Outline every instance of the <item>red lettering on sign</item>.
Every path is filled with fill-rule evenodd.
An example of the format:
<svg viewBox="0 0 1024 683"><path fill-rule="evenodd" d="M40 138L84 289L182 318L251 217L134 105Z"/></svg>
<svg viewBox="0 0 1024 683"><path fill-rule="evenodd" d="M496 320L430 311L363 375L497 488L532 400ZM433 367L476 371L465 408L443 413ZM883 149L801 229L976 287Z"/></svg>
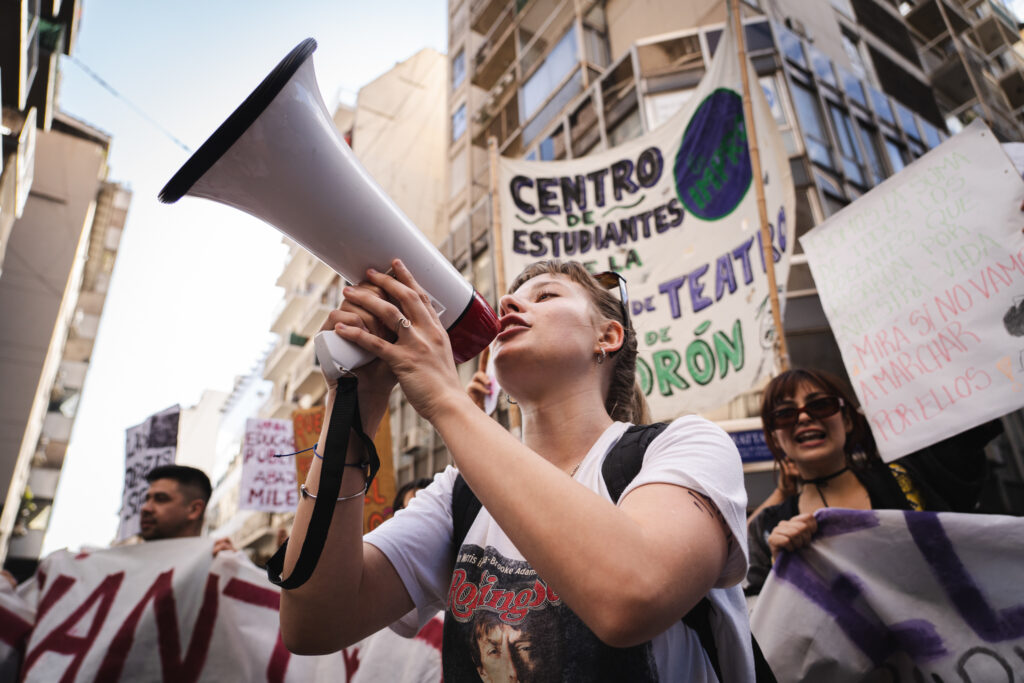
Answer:
<svg viewBox="0 0 1024 683"><path fill-rule="evenodd" d="M86 654L98 635L124 578L124 572L108 575L85 601L62 623L47 635L39 645L29 653L25 660L23 676L27 674L44 653L51 651L66 655L72 655L73 659L61 678L61 683L69 683L74 680ZM76 636L71 634L81 619L92 610L93 605L99 602L85 636Z"/></svg>
<svg viewBox="0 0 1024 683"><path fill-rule="evenodd" d="M181 659L181 649L176 604L173 594L172 580L173 569L159 575L128 616L111 641L97 675L97 680L119 680L139 622L143 612L152 599L155 616L163 681L194 681L198 679L207 657L218 609L218 576L212 573L208 576L204 595L184 660Z"/></svg>
<svg viewBox="0 0 1024 683"><path fill-rule="evenodd" d="M280 593L232 577L224 590L224 595L244 602L278 611L280 606ZM283 683L290 660L291 654L284 644L279 631L275 645L266 672L268 683Z"/></svg>

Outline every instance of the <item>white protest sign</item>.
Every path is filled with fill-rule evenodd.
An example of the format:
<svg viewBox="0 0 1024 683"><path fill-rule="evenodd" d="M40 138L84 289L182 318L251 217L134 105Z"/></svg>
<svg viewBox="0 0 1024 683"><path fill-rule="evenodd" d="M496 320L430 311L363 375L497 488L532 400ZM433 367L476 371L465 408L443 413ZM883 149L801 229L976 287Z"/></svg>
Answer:
<svg viewBox="0 0 1024 683"><path fill-rule="evenodd" d="M1024 244L1022 204L1024 183L990 132L979 120L801 238L823 305L852 382L884 459L890 461L1024 406Z"/></svg>
<svg viewBox="0 0 1024 683"><path fill-rule="evenodd" d="M293 424L292 420L250 418L246 422L245 435L242 447L242 466L240 487L239 508L270 512L290 512L295 510L298 502L298 487L294 463L291 458L274 456L280 454L289 454L294 452Z"/></svg>
<svg viewBox="0 0 1024 683"><path fill-rule="evenodd" d="M126 430L126 471L117 541L124 540L140 532L140 511L149 487L145 477L153 468L174 463L176 455L180 407L176 405L152 416L142 423Z"/></svg>
<svg viewBox="0 0 1024 683"><path fill-rule="evenodd" d="M815 513L820 529L810 545L795 553L781 552L750 615L752 631L778 681L828 681L832 683L871 681L962 681L966 683L1020 680L1012 674L1024 668L1024 519L1004 516L949 513L823 509Z"/></svg>
<svg viewBox="0 0 1024 683"><path fill-rule="evenodd" d="M639 339L638 376L656 419L668 419L687 411L712 409L749 390L773 372L772 338L774 330L742 102L741 71L730 21L707 74L677 116L650 133L609 150L573 160L542 162L501 159L499 188L505 273L508 284L531 262L555 258L581 261L593 272L617 270L627 279L633 320ZM759 145L777 284L785 285L793 243L794 195L788 158L755 73L746 65L753 85L753 110Z"/></svg>

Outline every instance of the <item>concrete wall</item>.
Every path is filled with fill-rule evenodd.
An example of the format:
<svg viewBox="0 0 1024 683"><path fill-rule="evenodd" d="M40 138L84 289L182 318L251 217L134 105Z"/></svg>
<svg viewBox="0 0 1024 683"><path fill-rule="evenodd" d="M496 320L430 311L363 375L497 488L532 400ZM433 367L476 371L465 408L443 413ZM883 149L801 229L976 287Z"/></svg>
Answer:
<svg viewBox="0 0 1024 683"><path fill-rule="evenodd" d="M0 555L3 555L28 473L28 465L36 445L48 403L50 389L60 361L69 320L74 308L96 197L105 168L107 145L95 139L84 139L54 129L38 134L34 183L23 214L12 230L0 282L0 407L0 487L6 498L0 521Z"/></svg>
<svg viewBox="0 0 1024 683"><path fill-rule="evenodd" d="M437 245L447 233L444 210L448 128L446 109L447 57L431 49L424 49L359 90L353 129L353 151L370 173L418 227Z"/></svg>

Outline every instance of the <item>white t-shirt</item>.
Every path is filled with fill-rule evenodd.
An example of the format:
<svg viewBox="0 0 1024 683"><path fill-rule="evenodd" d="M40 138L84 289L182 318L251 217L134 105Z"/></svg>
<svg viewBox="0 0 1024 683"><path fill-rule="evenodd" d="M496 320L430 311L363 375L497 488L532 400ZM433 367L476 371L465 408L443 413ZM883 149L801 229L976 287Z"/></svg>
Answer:
<svg viewBox="0 0 1024 683"><path fill-rule="evenodd" d="M443 656L445 681L474 681L496 673L487 666L515 667L520 681L605 680L714 682L717 678L695 632L679 622L649 642L632 648L611 648L600 641L537 575L484 508L475 518L452 567L453 549L452 490L458 471L450 467L436 476L431 486L417 494L408 507L366 536L365 541L380 549L395 568L417 609L391 627L401 635L412 636L438 609L445 610ZM730 437L715 424L694 415L674 420L647 448L640 472L621 494L620 502L636 487L652 483L671 483L705 494L717 505L733 535L724 568L709 596L714 608L711 620L723 674L726 681L754 680L747 611L739 583L747 572L746 499L740 456ZM630 424L614 423L597 439L582 462L574 479L611 500L601 473L602 461ZM510 482L510 486L528 486L528 482Z"/></svg>

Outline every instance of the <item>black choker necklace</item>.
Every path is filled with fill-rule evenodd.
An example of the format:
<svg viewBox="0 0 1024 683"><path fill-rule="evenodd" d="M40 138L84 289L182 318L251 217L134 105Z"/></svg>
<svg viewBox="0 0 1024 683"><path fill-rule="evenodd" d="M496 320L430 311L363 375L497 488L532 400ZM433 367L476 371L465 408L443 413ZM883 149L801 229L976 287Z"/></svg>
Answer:
<svg viewBox="0 0 1024 683"><path fill-rule="evenodd" d="M848 471L848 466L844 466L843 468L831 474L822 477L811 479L805 479L803 480L805 484L814 484L825 507L829 506L822 490L827 487L827 483L833 479Z"/></svg>

